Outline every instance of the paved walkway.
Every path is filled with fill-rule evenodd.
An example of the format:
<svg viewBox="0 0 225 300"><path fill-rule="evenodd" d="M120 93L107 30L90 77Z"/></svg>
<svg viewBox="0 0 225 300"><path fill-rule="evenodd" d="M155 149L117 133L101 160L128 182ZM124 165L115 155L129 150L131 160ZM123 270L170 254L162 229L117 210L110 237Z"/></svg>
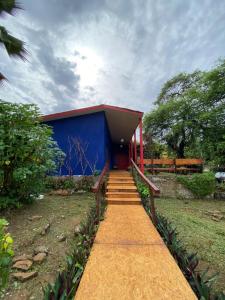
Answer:
<svg viewBox="0 0 225 300"><path fill-rule="evenodd" d="M185 278L172 257L160 236L141 205L109 205L106 213L105 220L101 223L96 236L94 244L75 298L77 300L118 300L125 299L130 300L134 299L189 300L197 299Z"/></svg>

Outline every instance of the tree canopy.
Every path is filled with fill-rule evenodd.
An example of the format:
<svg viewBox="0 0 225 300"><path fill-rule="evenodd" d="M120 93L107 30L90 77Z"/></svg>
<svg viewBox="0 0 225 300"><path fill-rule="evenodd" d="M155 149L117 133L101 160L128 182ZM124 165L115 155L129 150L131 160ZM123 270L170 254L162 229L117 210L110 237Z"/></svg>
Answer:
<svg viewBox="0 0 225 300"><path fill-rule="evenodd" d="M146 115L144 122L145 134L152 137L154 140L167 145L169 150L178 158L182 158L186 156L197 157L201 157L216 164L225 164L225 60L220 60L217 66L206 72L196 71L190 74L180 73L165 83L155 103L155 109Z"/></svg>

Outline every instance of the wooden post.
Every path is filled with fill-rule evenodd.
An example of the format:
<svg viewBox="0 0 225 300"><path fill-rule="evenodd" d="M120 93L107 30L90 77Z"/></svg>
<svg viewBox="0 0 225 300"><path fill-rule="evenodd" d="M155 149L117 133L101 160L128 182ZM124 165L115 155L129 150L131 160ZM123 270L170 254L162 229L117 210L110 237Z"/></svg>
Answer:
<svg viewBox="0 0 225 300"><path fill-rule="evenodd" d="M129 167L131 164L131 144L129 142Z"/></svg>
<svg viewBox="0 0 225 300"><path fill-rule="evenodd" d="M95 195L96 203L97 217L98 224L100 221L100 200L99 193L98 191Z"/></svg>
<svg viewBox="0 0 225 300"><path fill-rule="evenodd" d="M154 174L154 170L153 161L153 157L151 160L151 173Z"/></svg>
<svg viewBox="0 0 225 300"><path fill-rule="evenodd" d="M143 140L142 125L142 118L140 118L139 128L140 130L140 169L143 174L144 174L144 166L143 151Z"/></svg>
<svg viewBox="0 0 225 300"><path fill-rule="evenodd" d="M136 131L135 129L134 136L134 162L137 163L137 152L136 139Z"/></svg>
<svg viewBox="0 0 225 300"><path fill-rule="evenodd" d="M131 143L131 157L133 160L133 138L132 136Z"/></svg>
<svg viewBox="0 0 225 300"><path fill-rule="evenodd" d="M155 224L153 225L157 225L157 218L156 213L154 200L154 196L151 190L149 188L150 198L150 209L153 223Z"/></svg>

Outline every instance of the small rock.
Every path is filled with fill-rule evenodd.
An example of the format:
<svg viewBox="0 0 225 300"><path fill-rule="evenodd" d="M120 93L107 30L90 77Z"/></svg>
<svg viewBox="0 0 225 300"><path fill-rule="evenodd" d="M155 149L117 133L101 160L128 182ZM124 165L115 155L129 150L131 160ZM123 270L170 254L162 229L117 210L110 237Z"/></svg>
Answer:
<svg viewBox="0 0 225 300"><path fill-rule="evenodd" d="M12 273L13 278L18 280L22 282L24 282L37 276L38 274L38 272L36 271L32 271L34 272L20 272Z"/></svg>
<svg viewBox="0 0 225 300"><path fill-rule="evenodd" d="M85 190L79 190L75 193L80 194L86 193L85 192Z"/></svg>
<svg viewBox="0 0 225 300"><path fill-rule="evenodd" d="M46 258L47 254L45 253L40 253L36 254L33 258L33 261L39 264L41 264Z"/></svg>
<svg viewBox="0 0 225 300"><path fill-rule="evenodd" d="M33 263L32 261L28 260L20 260L16 262L13 266L13 268L20 269L18 270L26 271L30 269Z"/></svg>
<svg viewBox="0 0 225 300"><path fill-rule="evenodd" d="M210 218L214 221L218 222L222 219L220 219L216 217L214 217Z"/></svg>
<svg viewBox="0 0 225 300"><path fill-rule="evenodd" d="M220 211L216 210L212 210L214 211L206 211L205 214L211 216L211 219L218 222L223 219L223 215Z"/></svg>
<svg viewBox="0 0 225 300"><path fill-rule="evenodd" d="M34 253L35 255L39 253L44 253L48 254L49 249L47 247L43 246L39 246L34 249Z"/></svg>
<svg viewBox="0 0 225 300"><path fill-rule="evenodd" d="M74 230L75 235L78 235L79 234L81 230L80 225L77 225Z"/></svg>
<svg viewBox="0 0 225 300"><path fill-rule="evenodd" d="M67 190L60 189L58 190L52 191L51 194L55 195L66 196L71 195L71 191Z"/></svg>
<svg viewBox="0 0 225 300"><path fill-rule="evenodd" d="M41 232L42 237L43 236L49 232L50 228L50 224L48 222L47 226L46 224L44 228Z"/></svg>
<svg viewBox="0 0 225 300"><path fill-rule="evenodd" d="M65 216L63 215L60 217L63 219L65 219Z"/></svg>
<svg viewBox="0 0 225 300"><path fill-rule="evenodd" d="M16 261L27 260L32 260L32 255L26 254L22 254L22 255L14 257L12 261L14 263L18 262Z"/></svg>
<svg viewBox="0 0 225 300"><path fill-rule="evenodd" d="M62 242L66 240L66 235L64 234L59 234L61 235L57 236L59 242Z"/></svg>
<svg viewBox="0 0 225 300"><path fill-rule="evenodd" d="M35 215L31 217L28 217L29 222L30 221L34 221L38 220L42 218L43 217L39 215Z"/></svg>

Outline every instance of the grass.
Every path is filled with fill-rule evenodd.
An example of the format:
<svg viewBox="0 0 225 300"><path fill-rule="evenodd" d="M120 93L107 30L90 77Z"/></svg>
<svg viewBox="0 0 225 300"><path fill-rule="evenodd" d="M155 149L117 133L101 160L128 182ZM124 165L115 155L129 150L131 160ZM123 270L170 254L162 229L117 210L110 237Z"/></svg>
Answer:
<svg viewBox="0 0 225 300"><path fill-rule="evenodd" d="M199 269L205 270L209 265L210 269L210 273L214 273L219 272L220 274L215 285L215 289L219 291L224 290L225 280L225 202L212 200L189 200L167 199L160 199L162 198L156 200L156 206L158 211L173 223L179 233L179 236L182 240L187 250L193 252L197 252L200 259ZM212 212L216 211L223 215L223 219L217 222L213 220L211 215L207 214L207 212Z"/></svg>

